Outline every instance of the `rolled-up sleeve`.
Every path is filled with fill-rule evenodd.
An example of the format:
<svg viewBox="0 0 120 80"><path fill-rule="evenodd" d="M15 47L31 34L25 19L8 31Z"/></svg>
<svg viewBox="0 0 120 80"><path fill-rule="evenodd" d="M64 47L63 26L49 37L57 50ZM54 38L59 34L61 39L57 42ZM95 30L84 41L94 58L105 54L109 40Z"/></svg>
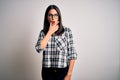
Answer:
<svg viewBox="0 0 120 80"><path fill-rule="evenodd" d="M44 38L44 32L41 30L36 44L35 43L35 48L38 53L42 52L44 49L42 49L40 45L40 41Z"/></svg>
<svg viewBox="0 0 120 80"><path fill-rule="evenodd" d="M72 32L70 28L68 28L68 58L69 60L73 59L76 60L77 58L77 53L73 44L74 44L73 39L73 37Z"/></svg>

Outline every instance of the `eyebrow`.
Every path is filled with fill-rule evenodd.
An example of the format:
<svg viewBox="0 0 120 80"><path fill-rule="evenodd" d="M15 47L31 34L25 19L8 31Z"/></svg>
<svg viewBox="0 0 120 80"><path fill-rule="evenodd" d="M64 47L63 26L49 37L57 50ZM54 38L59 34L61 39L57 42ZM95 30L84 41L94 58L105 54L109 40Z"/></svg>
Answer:
<svg viewBox="0 0 120 80"><path fill-rule="evenodd" d="M47 14L51 14L53 13L49 13ZM54 13L57 14L59 13Z"/></svg>

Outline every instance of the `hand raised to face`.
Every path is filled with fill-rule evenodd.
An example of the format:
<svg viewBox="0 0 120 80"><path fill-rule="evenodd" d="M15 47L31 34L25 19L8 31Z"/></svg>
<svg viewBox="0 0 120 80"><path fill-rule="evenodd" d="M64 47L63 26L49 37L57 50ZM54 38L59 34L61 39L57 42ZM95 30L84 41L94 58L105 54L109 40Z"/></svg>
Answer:
<svg viewBox="0 0 120 80"><path fill-rule="evenodd" d="M55 33L58 29L59 27L58 23L60 22L58 21L51 21L50 23L49 30L51 34Z"/></svg>

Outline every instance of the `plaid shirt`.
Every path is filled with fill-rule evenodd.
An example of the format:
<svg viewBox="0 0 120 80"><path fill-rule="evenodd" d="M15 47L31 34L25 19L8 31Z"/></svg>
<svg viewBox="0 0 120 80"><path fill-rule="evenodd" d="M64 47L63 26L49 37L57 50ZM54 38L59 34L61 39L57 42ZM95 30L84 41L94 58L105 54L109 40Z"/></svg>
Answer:
<svg viewBox="0 0 120 80"><path fill-rule="evenodd" d="M45 35L43 31L41 29L38 40L35 46L37 52L39 53L43 52L43 67L47 67L47 68L51 67L56 68L63 68L68 66L69 64L69 62L71 59L75 59L73 60L77 59L77 54L74 48L73 43L73 38L72 33L70 28L66 28L65 26L64 30L64 34L63 32L62 36L51 36L46 46L46 48L42 49L40 46L40 42L44 37Z"/></svg>

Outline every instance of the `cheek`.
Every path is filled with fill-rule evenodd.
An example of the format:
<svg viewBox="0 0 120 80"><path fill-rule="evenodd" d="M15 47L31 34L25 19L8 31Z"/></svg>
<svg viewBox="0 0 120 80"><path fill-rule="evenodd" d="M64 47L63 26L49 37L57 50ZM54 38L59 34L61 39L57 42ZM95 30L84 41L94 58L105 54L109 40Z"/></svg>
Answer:
<svg viewBox="0 0 120 80"><path fill-rule="evenodd" d="M50 23L51 19L49 18L47 18Z"/></svg>

